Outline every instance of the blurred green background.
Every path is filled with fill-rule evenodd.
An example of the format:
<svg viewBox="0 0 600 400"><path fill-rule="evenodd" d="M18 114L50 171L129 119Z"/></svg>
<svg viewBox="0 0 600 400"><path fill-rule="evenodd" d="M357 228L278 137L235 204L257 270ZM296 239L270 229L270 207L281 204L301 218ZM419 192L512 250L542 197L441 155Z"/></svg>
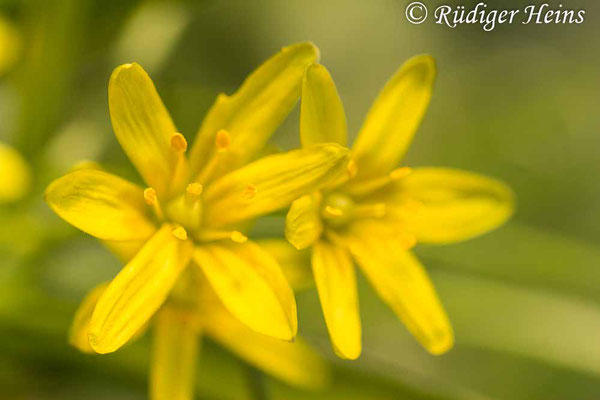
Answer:
<svg viewBox="0 0 600 400"><path fill-rule="evenodd" d="M311 39L321 50L321 61L334 76L346 110L351 135L356 133L377 92L403 61L418 53L430 53L437 59L439 73L431 105L406 160L406 164L458 167L505 180L517 192L518 214L504 227L486 236L456 245L415 249L431 274L455 328L457 346L444 357L428 356L361 278L359 284L364 333L363 356L356 362L338 360L331 350L314 289L298 295L300 333L334 366L334 385L322 394L293 388L268 377L269 399L329 398L334 399L599 399L600 395L600 116L600 3L589 0L563 1L565 8L586 9L586 21L580 25L504 25L486 33L477 25L452 29L427 21L420 25L409 25L404 16L406 0L262 0L256 1L0 0L0 17L10 21L20 36L21 50L16 64L0 77L0 141L16 147L30 163L34 179L31 193L19 203L0 205L0 399L145 399L148 338L109 356L86 356L67 346L66 335L74 310L86 291L117 273L120 264L99 243L56 218L42 201L43 187L82 159L99 161L112 171L137 179L112 133L107 108L107 82L112 69L123 62L138 61L149 72L181 132L190 139L218 92L232 93L248 73L284 45ZM203 344L198 377L198 397L205 399L252 399L243 363L208 341ZM278 131L274 141L286 149L298 144L298 109ZM259 225L257 235L281 234L281 222L276 218ZM489 1L489 8L524 8L529 1ZM442 2L423 1L432 9Z"/></svg>

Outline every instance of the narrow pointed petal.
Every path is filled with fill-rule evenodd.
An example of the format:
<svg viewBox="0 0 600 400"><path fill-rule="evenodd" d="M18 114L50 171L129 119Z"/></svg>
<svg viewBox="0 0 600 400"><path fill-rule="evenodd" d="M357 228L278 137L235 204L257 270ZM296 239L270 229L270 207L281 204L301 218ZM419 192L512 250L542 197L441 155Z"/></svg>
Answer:
<svg viewBox="0 0 600 400"><path fill-rule="evenodd" d="M25 159L14 149L4 144L0 143L0 204L17 201L26 195L31 185L31 171Z"/></svg>
<svg viewBox="0 0 600 400"><path fill-rule="evenodd" d="M429 243L448 243L460 241L480 235L496 228L501 225L513 214L515 206L515 197L511 189L502 182L478 174L457 170L431 167L414 169L410 175L388 188L382 190L383 196L390 200L389 214L395 219L420 242Z"/></svg>
<svg viewBox="0 0 600 400"><path fill-rule="evenodd" d="M171 137L177 132L176 128L157 91L151 79L140 65L134 63L120 66L114 70L109 83L109 106L112 123L115 134L124 151L149 186L154 188L160 197L166 196L178 161L178 155L171 149Z"/></svg>
<svg viewBox="0 0 600 400"><path fill-rule="evenodd" d="M230 96L222 94L217 99L202 124L191 153L192 169L197 175L215 155L215 138L218 131L223 129L229 132L231 136L230 152L227 167L221 170L221 174L243 165L253 158L256 153L261 150L274 132L292 110L300 96L303 73L306 67L318 59L318 49L311 43L300 43L285 48L265 62L247 78L237 92Z"/></svg>
<svg viewBox="0 0 600 400"><path fill-rule="evenodd" d="M435 63L432 57L425 55L421 55L408 60L389 81L381 92L367 115L353 148L353 155L358 167L357 181L371 178L385 174L397 166L409 146L429 104L436 73Z"/></svg>
<svg viewBox="0 0 600 400"><path fill-rule="evenodd" d="M150 399L155 400L192 400L194 396L195 373L198 354L198 335L189 322L176 312L167 308L159 312L154 323L152 354L150 377Z"/></svg>
<svg viewBox="0 0 600 400"><path fill-rule="evenodd" d="M346 118L342 103L332 78L324 66L317 64L313 64L305 70L303 82L300 121L300 136L302 145L306 146L319 143L337 143L343 146L347 146L347 131Z"/></svg>
<svg viewBox="0 0 600 400"><path fill-rule="evenodd" d="M261 248L275 258L281 269L286 279L295 293L309 288L314 287L314 282L310 262L310 251L299 251L294 247L285 239L274 239L261 239L256 242Z"/></svg>
<svg viewBox="0 0 600 400"><path fill-rule="evenodd" d="M90 324L94 310L100 298L105 291L109 284L109 282L105 282L92 289L85 297L82 301L76 312L71 326L69 332L69 343L84 353L96 353L89 343ZM147 324L145 324L133 335L129 342L132 342L144 334L147 328Z"/></svg>
<svg viewBox="0 0 600 400"><path fill-rule="evenodd" d="M319 239L323 231L323 226L320 214L321 196L318 192L313 194L303 196L293 202L287 214L286 218L285 235L287 240L295 247L299 250L307 248Z"/></svg>
<svg viewBox="0 0 600 400"><path fill-rule="evenodd" d="M242 322L257 332L283 340L293 340L297 332L297 322L296 305L293 293L275 259L253 242L228 243L198 246L194 252L193 259L200 267L213 288L227 309Z"/></svg>
<svg viewBox="0 0 600 400"><path fill-rule="evenodd" d="M359 311L355 272L350 256L345 249L324 241L319 241L313 246L312 259L312 269L325 319L332 343L338 355L344 358L351 359L357 359L361 352L361 325Z"/></svg>
<svg viewBox="0 0 600 400"><path fill-rule="evenodd" d="M357 233L355 228L354 235L347 240L347 245L364 273L378 294L405 324L408 329L423 346L427 350L433 354L441 354L449 350L453 345L454 340L452 327L429 278L423 267L412 253L399 247L396 242L380 238L361 228Z"/></svg>
<svg viewBox="0 0 600 400"><path fill-rule="evenodd" d="M143 189L138 186L118 177L102 171L91 169L81 169L70 173L56 180L49 185L45 193L45 198L50 207L63 219L79 229L100 239L117 241L145 239L152 235L156 228L148 217L148 208L144 201Z"/></svg>
<svg viewBox="0 0 600 400"><path fill-rule="evenodd" d="M292 343L272 338L255 332L242 324L225 310L212 306L205 316L205 326L206 334L244 360L267 373L291 385L313 389L324 388L330 379L330 372L325 361L300 338Z"/></svg>
<svg viewBox="0 0 600 400"><path fill-rule="evenodd" d="M99 300L94 312L90 326L89 340L92 347L96 352L104 354L115 351L127 342L149 319L164 302L180 274L187 265L191 255L191 242L178 239L172 233L173 227L165 224L146 244L138 253L121 271L113 280Z"/></svg>
<svg viewBox="0 0 600 400"><path fill-rule="evenodd" d="M76 312L71 326L69 332L69 343L84 353L95 353L89 343L88 335L89 333L89 326L94 309L99 299L108 286L108 281L97 286L88 293L82 301Z"/></svg>
<svg viewBox="0 0 600 400"><path fill-rule="evenodd" d="M296 199L304 195L318 190L333 181L338 180L347 174L347 167L349 160L349 150L336 144L320 144L297 150L265 157L227 175L212 183L205 193L205 223L210 226L217 226L235 223L280 209L289 205ZM251 197L246 195L249 186L253 188Z"/></svg>
<svg viewBox="0 0 600 400"><path fill-rule="evenodd" d="M122 263L128 263L139 251L143 247L147 240L133 240L131 241L102 241L105 247L119 259Z"/></svg>

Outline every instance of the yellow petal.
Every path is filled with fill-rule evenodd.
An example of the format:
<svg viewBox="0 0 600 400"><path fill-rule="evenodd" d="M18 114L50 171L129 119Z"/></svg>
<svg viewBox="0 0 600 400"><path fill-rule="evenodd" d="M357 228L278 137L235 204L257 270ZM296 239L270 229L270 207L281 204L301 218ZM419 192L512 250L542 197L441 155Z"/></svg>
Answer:
<svg viewBox="0 0 600 400"><path fill-rule="evenodd" d="M191 242L178 239L172 234L173 226L164 225L146 244L131 261L121 271L113 280L98 302L91 321L89 338L92 348L99 353L108 353L116 350L128 341L135 332L140 329L164 302L178 277L189 261L191 253Z"/></svg>
<svg viewBox="0 0 600 400"><path fill-rule="evenodd" d="M408 60L389 81L381 92L367 115L353 148L353 155L358 167L356 182L385 174L397 166L409 145L429 104L436 73L435 63L432 57L425 55L421 55Z"/></svg>
<svg viewBox="0 0 600 400"><path fill-rule="evenodd" d="M357 359L361 352L361 330L355 273L353 264L347 251L343 248L324 241L317 241L313 247L312 260L312 269L325 319L332 343L338 355L348 359Z"/></svg>
<svg viewBox="0 0 600 400"><path fill-rule="evenodd" d="M171 118L157 92L152 80L139 64L134 63L123 65L115 69L111 77L109 85L109 106L112 123L115 134L123 149L148 185L156 190L160 197L166 196L179 159L179 154L171 148L171 137L178 132Z"/></svg>
<svg viewBox="0 0 600 400"><path fill-rule="evenodd" d="M196 363L198 355L198 335L189 322L175 311L165 308L158 313L154 323L152 354L150 377L150 399L155 400L192 400L194 396L194 390Z"/></svg>
<svg viewBox="0 0 600 400"><path fill-rule="evenodd" d="M249 363L277 378L291 385L316 389L324 387L330 379L330 373L327 365L323 359L317 354L300 338L292 343L279 340L256 333L241 323L224 310L212 306L205 314L205 329L207 335Z"/></svg>
<svg viewBox="0 0 600 400"><path fill-rule="evenodd" d="M380 218L364 218L352 223L353 230L357 232L362 231L374 237L380 238L384 242L392 242L397 249L408 250L414 247L417 243L416 238L410 233L406 231L406 227L396 221Z"/></svg>
<svg viewBox="0 0 600 400"><path fill-rule="evenodd" d="M111 252L122 262L127 263L136 255L146 242L146 240L135 240L131 241L104 241L102 242L106 247Z"/></svg>
<svg viewBox="0 0 600 400"><path fill-rule="evenodd" d="M347 130L346 119L343 106L333 80L325 67L318 64L313 64L306 69L303 81L300 120L300 138L303 146L320 143L334 142L343 146L347 146Z"/></svg>
<svg viewBox="0 0 600 400"><path fill-rule="evenodd" d="M17 201L26 195L31 185L31 173L28 165L25 159L15 149L0 143L0 204Z"/></svg>
<svg viewBox="0 0 600 400"><path fill-rule="evenodd" d="M303 196L293 202L286 217L285 235L288 241L295 247L300 250L308 247L314 243L321 236L323 229L320 213L321 201L321 197L320 193L316 193Z"/></svg>
<svg viewBox="0 0 600 400"><path fill-rule="evenodd" d="M394 185L387 195L393 197L390 213L420 242L435 243L448 243L467 239L487 232L503 224L514 212L514 195L510 188L501 182L484 176L464 171L440 168L417 168L411 174Z"/></svg>
<svg viewBox="0 0 600 400"><path fill-rule="evenodd" d="M93 313L98 301L110 283L106 282L97 286L88 293L83 300L77 310L73 321L69 331L69 343L84 353L95 353L89 342L90 323L92 318ZM131 342L142 336L145 332L147 328L147 324L145 324L134 334L130 340Z"/></svg>
<svg viewBox="0 0 600 400"><path fill-rule="evenodd" d="M412 253L399 247L395 241L384 239L375 235L361 226L360 229L354 229L352 237L347 241L350 251L382 300L386 302L404 323L408 329L425 348L432 354L441 354L449 350L453 344L453 331L447 316L439 300L434 288L423 267Z"/></svg>
<svg viewBox="0 0 600 400"><path fill-rule="evenodd" d="M310 253L307 251L300 251L293 247L287 240L281 239L263 239L255 241L261 248L275 258L291 288L296 292L315 286L311 270L310 261Z"/></svg>
<svg viewBox="0 0 600 400"><path fill-rule="evenodd" d="M18 60L21 48L21 39L14 25L0 15L0 75L2 75L12 67L15 63Z"/></svg>
<svg viewBox="0 0 600 400"><path fill-rule="evenodd" d="M209 282L228 310L242 322L257 332L284 340L291 340L295 337L297 330L297 322L296 305L293 293L275 259L253 242L248 242L242 243L227 243L198 246L194 252L193 259L200 266Z"/></svg>
<svg viewBox="0 0 600 400"><path fill-rule="evenodd" d="M227 175L212 183L205 193L205 224L212 226L231 224L274 211L289 205L296 199L304 195L315 191L347 174L347 165L349 161L349 150L336 144L320 144L297 150L265 157ZM252 185L254 189L252 197L246 196L248 185Z"/></svg>
<svg viewBox="0 0 600 400"><path fill-rule="evenodd" d="M82 169L70 173L56 180L49 185L45 193L45 199L53 210L62 218L71 224L85 232L100 239L111 240L129 240L144 239L152 235L156 228L147 215L148 208L144 201L143 189L125 180L102 171L91 169Z"/></svg>
<svg viewBox="0 0 600 400"><path fill-rule="evenodd" d="M209 162L212 157L216 156L215 138L218 131L223 129L229 132L231 136L228 161L221 174L243 165L253 158L254 154L261 150L275 130L291 111L300 96L302 78L305 68L318 59L318 49L311 43L300 43L285 48L265 62L247 78L237 92L230 96L220 94L203 122L191 153L192 168L195 173L199 173Z"/></svg>
<svg viewBox="0 0 600 400"><path fill-rule="evenodd" d="M99 285L90 291L85 297L77 310L73 321L69 331L69 343L84 353L94 353L94 351L90 345L88 337L89 331L89 326L94 309L99 299L108 286L108 282Z"/></svg>

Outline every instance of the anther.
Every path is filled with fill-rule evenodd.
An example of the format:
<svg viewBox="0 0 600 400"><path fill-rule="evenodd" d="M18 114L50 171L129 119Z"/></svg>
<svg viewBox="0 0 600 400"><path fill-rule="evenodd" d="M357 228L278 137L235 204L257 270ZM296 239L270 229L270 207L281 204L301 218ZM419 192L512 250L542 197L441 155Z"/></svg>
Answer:
<svg viewBox="0 0 600 400"><path fill-rule="evenodd" d="M178 239L183 241L187 240L188 237L187 232L182 226L177 226L176 228L172 230L172 233L174 237Z"/></svg>
<svg viewBox="0 0 600 400"><path fill-rule="evenodd" d="M231 240L234 242L239 243L243 243L247 241L248 240L247 236L238 231L233 231L230 236Z"/></svg>
<svg viewBox="0 0 600 400"><path fill-rule="evenodd" d="M348 162L347 166L347 170L350 177L350 178L354 178L356 175L358 171L358 168L356 162L352 159Z"/></svg>
<svg viewBox="0 0 600 400"><path fill-rule="evenodd" d="M340 208L332 207L334 206L327 205L324 209L325 212L330 215L336 217L342 216L343 212Z"/></svg>
<svg viewBox="0 0 600 400"><path fill-rule="evenodd" d="M201 183L194 182L187 185L186 190L187 194L191 195L189 196L197 197L201 195L203 191L203 187Z"/></svg>
<svg viewBox="0 0 600 400"><path fill-rule="evenodd" d="M226 130L222 129L217 132L215 142L216 147L219 152L227 151L229 148L231 144L231 138L230 133Z"/></svg>
<svg viewBox="0 0 600 400"><path fill-rule="evenodd" d="M147 205L152 206L156 205L158 201L157 196L155 189L154 189L150 187L150 188L145 189L143 195L144 195L144 199Z"/></svg>
<svg viewBox="0 0 600 400"><path fill-rule="evenodd" d="M401 167L396 169L395 169L389 173L389 177L393 180L398 180L403 178L411 174L413 170L409 167Z"/></svg>
<svg viewBox="0 0 600 400"><path fill-rule="evenodd" d="M170 142L172 150L176 152L177 153L182 153L186 152L188 144L184 136L180 133L174 133L171 137Z"/></svg>
<svg viewBox="0 0 600 400"><path fill-rule="evenodd" d="M252 184L248 184L246 187L246 188L243 193L243 198L248 199L253 199L257 192L257 190L256 186Z"/></svg>
<svg viewBox="0 0 600 400"><path fill-rule="evenodd" d="M143 193L144 199L147 205L152 207L157 217L162 220L164 217L155 189L151 187L145 189Z"/></svg>

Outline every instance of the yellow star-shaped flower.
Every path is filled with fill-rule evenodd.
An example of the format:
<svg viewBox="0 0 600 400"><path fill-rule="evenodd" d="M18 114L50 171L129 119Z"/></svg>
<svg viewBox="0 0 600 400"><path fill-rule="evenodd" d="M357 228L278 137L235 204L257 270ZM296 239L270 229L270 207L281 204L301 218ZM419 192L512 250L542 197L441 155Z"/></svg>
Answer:
<svg viewBox="0 0 600 400"><path fill-rule="evenodd" d="M507 186L495 180L472 173L442 168L396 168L408 147L429 103L436 72L434 61L429 55L413 57L404 64L385 86L369 112L352 148L352 178L331 184L324 190L303 196L292 204L286 219L286 237L297 249L312 248L312 268L325 319L334 349L341 357L355 359L361 354L361 329L353 259L357 263L378 294L393 310L422 345L432 354L444 353L453 346L453 332L447 316L423 267L409 249L417 243L451 243L481 234L502 224L513 212L513 194ZM331 76L323 66L314 64L305 71L302 96L300 133L303 146L308 147L320 143L334 142L345 146L347 133L344 110Z"/></svg>
<svg viewBox="0 0 600 400"><path fill-rule="evenodd" d="M338 144L321 144L256 160L257 155L276 128L290 112L300 95L303 72L319 56L313 44L304 43L285 48L255 71L232 96L220 95L203 122L188 162L186 139L177 130L147 73L137 63L119 66L112 74L109 85L109 106L112 123L117 139L147 185L146 189L102 170L87 168L78 169L54 181L46 190L46 201L58 215L79 229L102 240L129 261L100 295L92 313L87 334L91 348L98 353L110 353L121 347L145 325L172 293L176 283L187 267L200 269L229 312L254 331L280 339L291 341L298 331L295 300L276 260L242 233L252 218L286 207L297 197L319 189L347 173L349 151Z"/></svg>
<svg viewBox="0 0 600 400"><path fill-rule="evenodd" d="M21 199L27 194L31 185L31 173L27 162L17 150L0 141L0 204L5 203L11 203ZM19 57L21 39L12 23L0 15L0 76L12 68Z"/></svg>
<svg viewBox="0 0 600 400"><path fill-rule="evenodd" d="M21 199L27 194L31 185L31 172L28 164L21 154L15 149L0 142L0 204L7 203L11 203Z"/></svg>

